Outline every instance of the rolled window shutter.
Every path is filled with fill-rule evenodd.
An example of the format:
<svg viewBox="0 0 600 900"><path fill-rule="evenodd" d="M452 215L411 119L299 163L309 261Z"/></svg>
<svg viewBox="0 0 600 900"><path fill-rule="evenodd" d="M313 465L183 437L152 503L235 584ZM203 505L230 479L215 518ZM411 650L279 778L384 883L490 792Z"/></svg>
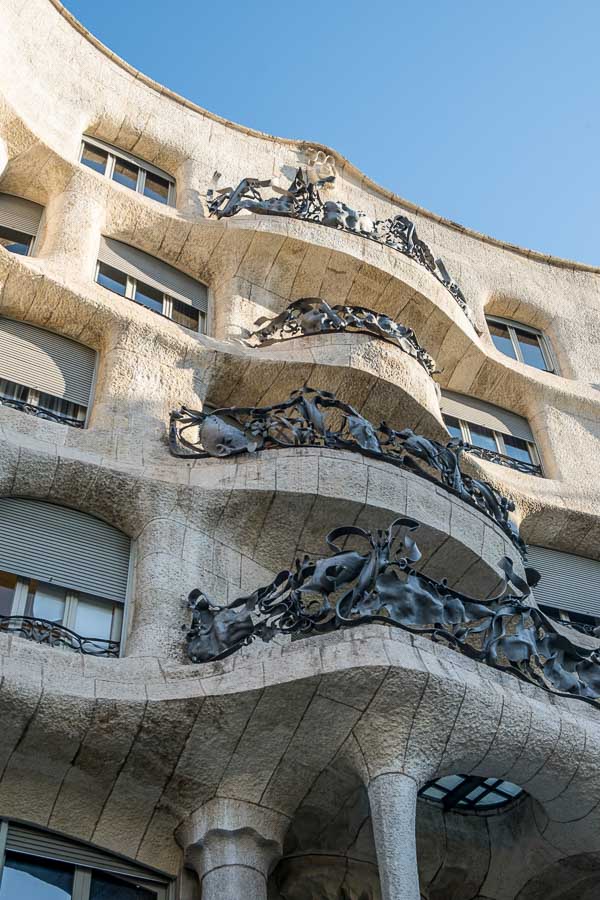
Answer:
<svg viewBox="0 0 600 900"><path fill-rule="evenodd" d="M168 181L174 185L175 179L165 171L138 157L120 148L90 136L84 135L82 140L86 143L101 149L133 164Z"/></svg>
<svg viewBox="0 0 600 900"><path fill-rule="evenodd" d="M135 863L91 846L66 839L59 835L30 828L26 826L10 823L8 830L6 849L13 852L57 861L61 861L82 867L87 867L154 882L160 885L166 884L167 878L161 873L141 867Z"/></svg>
<svg viewBox="0 0 600 900"><path fill-rule="evenodd" d="M0 498L0 569L20 576L33 578L121 603L125 602L130 560L130 542L127 536L112 526L88 514L73 509L35 500L15 498Z"/></svg>
<svg viewBox="0 0 600 900"><path fill-rule="evenodd" d="M114 239L101 237L99 260L187 304L192 306L204 313L207 311L207 290L206 286L167 264L135 248Z"/></svg>
<svg viewBox="0 0 600 900"><path fill-rule="evenodd" d="M0 377L85 407L89 406L95 367L96 355L90 348L64 337L28 324L0 317Z"/></svg>
<svg viewBox="0 0 600 900"><path fill-rule="evenodd" d="M511 435L533 443L534 439L531 429L526 419L499 407L467 396L448 391L442 391L441 409L443 413L502 433Z"/></svg>
<svg viewBox="0 0 600 900"><path fill-rule="evenodd" d="M587 615L600 617L600 561L537 546L529 545L528 550L528 565L538 570L542 577L534 592L536 601L541 604Z"/></svg>
<svg viewBox="0 0 600 900"><path fill-rule="evenodd" d="M13 195L0 193L0 225L19 231L31 236L36 236L44 209L42 206L22 198Z"/></svg>

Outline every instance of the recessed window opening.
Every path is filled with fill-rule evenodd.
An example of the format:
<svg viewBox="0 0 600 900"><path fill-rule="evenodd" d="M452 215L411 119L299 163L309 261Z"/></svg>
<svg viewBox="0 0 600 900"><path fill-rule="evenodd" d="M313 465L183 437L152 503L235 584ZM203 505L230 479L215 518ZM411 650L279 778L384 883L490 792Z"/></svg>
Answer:
<svg viewBox="0 0 600 900"><path fill-rule="evenodd" d="M25 256L29 255L33 244L33 237L22 232L9 228L0 225L0 246L2 246L9 252Z"/></svg>
<svg viewBox="0 0 600 900"><path fill-rule="evenodd" d="M450 775L430 782L419 791L419 796L429 801L440 804L446 811L455 810L464 812L469 811L481 813L491 812L516 800L525 794L522 788L512 783L496 778L488 778L466 775Z"/></svg>
<svg viewBox="0 0 600 900"><path fill-rule="evenodd" d="M162 204L174 206L176 190L175 181L171 176L141 159L97 139L85 136L82 142L80 162L103 176Z"/></svg>
<svg viewBox="0 0 600 900"><path fill-rule="evenodd" d="M525 364L555 374L557 370L550 346L545 336L537 329L504 319L496 317L486 317L486 319L492 340L498 350L509 357Z"/></svg>
<svg viewBox="0 0 600 900"><path fill-rule="evenodd" d="M0 246L9 252L23 256L27 256L32 254L43 211L43 207L35 203L13 195L0 193Z"/></svg>
<svg viewBox="0 0 600 900"><path fill-rule="evenodd" d="M596 637L594 633L600 624L600 560L584 557L530 544L528 548L528 560L530 565L541 573L541 579L534 591L536 600L544 613L555 620Z"/></svg>

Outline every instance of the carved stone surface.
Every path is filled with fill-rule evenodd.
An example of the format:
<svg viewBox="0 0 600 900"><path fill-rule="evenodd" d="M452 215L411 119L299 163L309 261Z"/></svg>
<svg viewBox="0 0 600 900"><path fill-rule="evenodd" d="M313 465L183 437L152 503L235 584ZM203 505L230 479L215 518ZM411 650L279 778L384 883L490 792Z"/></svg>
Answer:
<svg viewBox="0 0 600 900"><path fill-rule="evenodd" d="M21 616L0 617L0 632L17 636L54 647L63 647L82 654L103 657L119 657L119 643L115 641L82 637L64 626L48 620Z"/></svg>
<svg viewBox="0 0 600 900"><path fill-rule="evenodd" d="M382 423L377 428L351 406L338 400L333 393L305 387L293 393L288 401L268 407L234 407L207 412L191 410L185 407L171 414L170 447L173 455L185 458L225 457L267 449L301 446L317 446L358 452L409 470L442 486L492 519L508 536L524 556L525 546L509 516L514 509L513 502L502 496L487 482L469 476L461 471L460 456L468 446L458 441L451 441L446 445L416 434L409 428L397 431ZM194 440L185 436L191 430Z"/></svg>
<svg viewBox="0 0 600 900"><path fill-rule="evenodd" d="M206 662L225 657L258 637L267 642L277 634L306 635L377 622L443 641L464 654L555 693L597 703L600 699L600 652L581 648L556 630L551 619L529 603L530 589L540 578L534 569L526 569L527 583L515 573L511 560L505 556L500 563L506 579L504 591L492 599L476 599L449 588L445 581L437 582L412 567L422 556L410 534L420 524L409 518L398 518L386 529L373 533L355 526L341 526L325 537L331 553L325 558L296 560L295 570L282 570L270 584L223 607L214 606L199 590L189 594L195 617L187 635L187 652L192 662ZM343 549L355 539L361 549Z"/></svg>
<svg viewBox="0 0 600 900"><path fill-rule="evenodd" d="M263 318L256 320L255 325L260 327L246 341L251 345L267 345L275 341L319 334L346 332L370 334L393 344L416 359L431 376L437 371L435 361L418 342L413 330L402 325L383 313L376 312L365 307L341 305L332 306L325 301L318 298L304 298L294 301L280 314L272 319Z"/></svg>
<svg viewBox="0 0 600 900"><path fill-rule="evenodd" d="M355 233L389 247L413 259L433 274L449 291L471 322L473 321L463 293L450 276L443 261L435 258L429 246L418 237L414 223L404 215L397 215L387 219L375 220L339 201L321 199L321 190L333 182L335 175L325 175L315 181L315 169L299 167L288 189L283 189L273 184L271 179L244 178L236 187L217 188L215 182L207 194L209 213L219 219L234 216L243 210L262 215L273 215L304 219L330 227ZM263 188L271 188L275 196L263 197Z"/></svg>

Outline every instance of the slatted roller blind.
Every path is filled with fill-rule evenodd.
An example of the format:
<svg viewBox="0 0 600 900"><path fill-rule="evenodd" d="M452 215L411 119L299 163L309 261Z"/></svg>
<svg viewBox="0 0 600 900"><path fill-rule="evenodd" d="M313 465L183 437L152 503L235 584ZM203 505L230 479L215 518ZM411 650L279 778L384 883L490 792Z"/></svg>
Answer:
<svg viewBox="0 0 600 900"><path fill-rule="evenodd" d="M35 500L16 498L0 498L0 569L11 573L52 583L62 587L84 592L118 602L124 602L126 597L130 555L130 542L128 537L117 529L90 515L76 510Z"/></svg>
<svg viewBox="0 0 600 900"><path fill-rule="evenodd" d="M207 290L206 286L167 264L135 248L114 239L101 237L99 260L130 276L206 313L208 305Z"/></svg>
<svg viewBox="0 0 600 900"><path fill-rule="evenodd" d="M164 885L166 880L162 875L138 866L134 863L111 854L106 853L88 845L72 842L52 833L35 830L22 825L9 824L6 847L8 851L25 854L46 859L62 861L82 867L86 867L155 882L160 885Z"/></svg>
<svg viewBox="0 0 600 900"><path fill-rule="evenodd" d="M35 236L38 230L44 207L25 199L12 195L0 193L0 225L19 231L31 236Z"/></svg>
<svg viewBox="0 0 600 900"><path fill-rule="evenodd" d="M600 561L537 546L529 545L528 550L528 565L538 570L542 577L534 592L537 602L549 606L592 616L600 616Z"/></svg>
<svg viewBox="0 0 600 900"><path fill-rule="evenodd" d="M502 433L511 435L533 443L534 439L527 420L522 417L494 405L463 395L448 391L442 391L441 409L443 413Z"/></svg>
<svg viewBox="0 0 600 900"><path fill-rule="evenodd" d="M96 355L93 350L69 339L28 324L0 317L0 377L86 407L89 405L95 368Z"/></svg>

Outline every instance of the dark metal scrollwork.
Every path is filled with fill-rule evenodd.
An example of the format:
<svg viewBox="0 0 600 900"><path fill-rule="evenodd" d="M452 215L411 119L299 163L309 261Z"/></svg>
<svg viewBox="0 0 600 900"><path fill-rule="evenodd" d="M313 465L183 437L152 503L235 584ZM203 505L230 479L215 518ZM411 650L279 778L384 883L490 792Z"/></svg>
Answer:
<svg viewBox="0 0 600 900"><path fill-rule="evenodd" d="M437 582L413 568L422 555L410 534L419 524L411 518L398 518L387 529L373 533L354 526L339 527L328 534L326 540L331 552L324 558L296 560L294 569L281 571L271 583L222 607L214 605L200 590L191 591L188 601L194 616L185 640L190 661L200 663L222 659L258 638L268 643L276 634L303 635L322 633L366 623L381 623L444 642L465 655L556 694L582 699L597 705L600 698L600 651L583 649L555 629L552 621L529 602L531 590L540 578L534 569L526 569L526 581L517 575L508 556L500 564L505 576L505 589L493 599L476 599L449 588L445 582ZM345 549L346 541L355 542L365 550Z"/></svg>
<svg viewBox="0 0 600 900"><path fill-rule="evenodd" d="M308 176L306 170L300 167L288 188L284 190L273 184L271 179L244 178L236 188L210 188L207 195L209 213L219 219L234 216L243 210L258 214L288 217L303 219L330 227L351 232L389 247L409 257L427 269L450 293L472 323L472 317L463 294L440 258L436 259L428 245L418 237L414 223L404 215L397 215L388 219L374 220L340 201L322 200L320 190L335 179L330 177L314 182ZM263 197L263 188L271 188L275 196Z"/></svg>
<svg viewBox="0 0 600 900"><path fill-rule="evenodd" d="M353 451L406 469L442 486L489 517L501 528L524 556L526 548L509 514L514 511L514 503L501 495L488 483L461 472L460 458L467 446L455 439L446 445L414 433L411 429L395 430L383 423L377 428L350 405L338 400L333 393L306 387L292 393L287 401L268 407L234 407L207 412L191 410L185 407L171 414L170 447L172 455L185 458L227 457L261 450L285 447L316 446Z"/></svg>
<svg viewBox="0 0 600 900"><path fill-rule="evenodd" d="M52 421L78 428L84 428L84 422L80 420L76 419L50 411L29 403L15 399L4 398L0 398L0 406L4 406L15 409L45 420Z"/></svg>
<svg viewBox="0 0 600 900"><path fill-rule="evenodd" d="M538 464L516 459L486 448L478 447L471 444L465 444L465 447L468 451L470 455L478 457L494 463L508 467L521 472L539 477L543 476L542 467Z"/></svg>
<svg viewBox="0 0 600 900"><path fill-rule="evenodd" d="M22 616L0 617L0 632L11 634L39 643L47 644L53 647L63 647L85 655L91 655L101 657L119 657L119 642L109 640L83 637L63 626L48 620Z"/></svg>
<svg viewBox="0 0 600 900"><path fill-rule="evenodd" d="M272 319L262 318L255 322L255 326L260 326L246 341L252 345L267 345L275 341L310 335L342 332L365 333L377 337L395 345L418 361L431 376L437 372L435 361L418 342L413 330L402 325L386 315L364 307L341 305L332 306L325 301L318 298L303 298L292 303L280 314Z"/></svg>

